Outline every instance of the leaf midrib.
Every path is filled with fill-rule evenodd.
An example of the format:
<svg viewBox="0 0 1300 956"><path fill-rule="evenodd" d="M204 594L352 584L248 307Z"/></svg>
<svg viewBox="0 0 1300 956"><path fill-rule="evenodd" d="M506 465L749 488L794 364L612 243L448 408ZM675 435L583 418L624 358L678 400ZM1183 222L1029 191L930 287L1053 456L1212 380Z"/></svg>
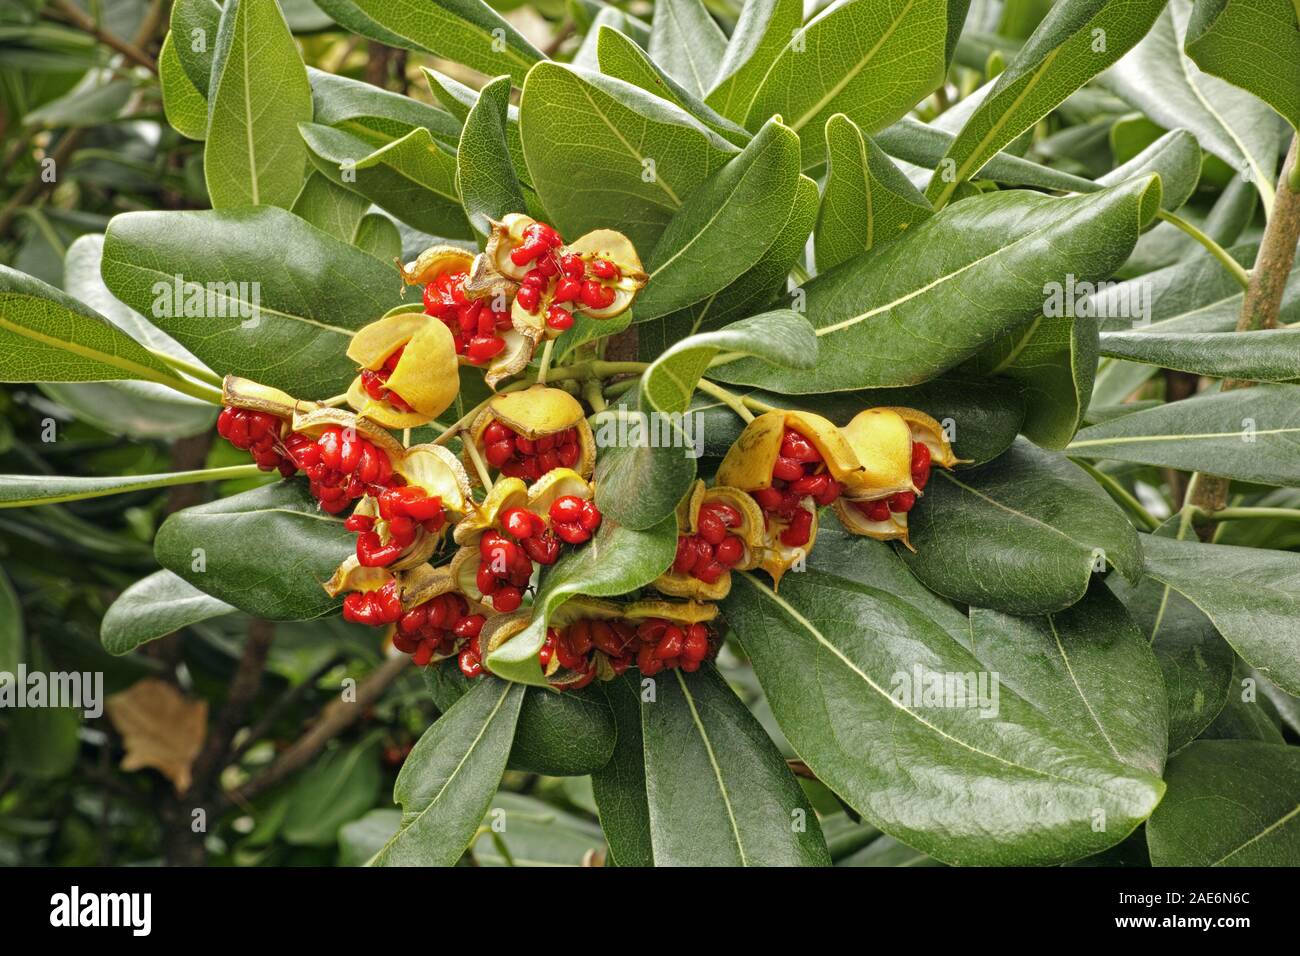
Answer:
<svg viewBox="0 0 1300 956"><path fill-rule="evenodd" d="M674 669L674 674L683 692L695 726L702 740L726 810L742 866L748 866L748 860L735 815L733 805L710 739L697 710L694 699L679 669Z"/></svg>

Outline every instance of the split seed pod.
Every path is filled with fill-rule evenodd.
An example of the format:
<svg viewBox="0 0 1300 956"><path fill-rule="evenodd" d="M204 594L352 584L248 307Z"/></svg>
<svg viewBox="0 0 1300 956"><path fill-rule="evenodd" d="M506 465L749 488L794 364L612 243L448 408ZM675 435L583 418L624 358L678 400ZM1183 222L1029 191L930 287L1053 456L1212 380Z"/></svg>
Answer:
<svg viewBox="0 0 1300 956"><path fill-rule="evenodd" d="M741 539L745 546L745 554L731 569L744 571L760 566L764 556L765 544L765 527L762 511L751 497L740 489L724 486L707 488L702 480L697 480L677 508L678 536L693 536L698 533L700 512L707 503L722 503L734 508L741 516L741 525L728 529L729 533ZM653 587L666 595L709 601L721 600L730 592L731 574L729 569L711 584L689 574L678 573L671 567L653 582Z"/></svg>
<svg viewBox="0 0 1300 956"><path fill-rule="evenodd" d="M357 332L347 350L347 355L364 370L353 381L347 393L348 403L361 414L389 428L413 428L428 423L452 404L459 389L458 362L453 335L442 321L422 313L407 312L392 315L369 324ZM381 375L389 364L391 368L379 387L385 397L378 399L367 391L364 380L366 372ZM398 405L392 398L400 400L408 409ZM396 363L390 359L400 351Z"/></svg>
<svg viewBox="0 0 1300 956"><path fill-rule="evenodd" d="M499 422L517 435L531 442L550 436L558 436L570 429L576 429L578 453L570 467L584 478L590 478L594 470L596 453L594 437L581 404L564 390L535 384L526 390L506 392L494 397L474 422L467 438L483 458L488 458L484 434L493 422ZM478 478L467 451L465 457L470 475Z"/></svg>
<svg viewBox="0 0 1300 956"><path fill-rule="evenodd" d="M309 412L321 407L315 402L297 400L284 391L243 378L227 374L222 382L222 403L226 406L266 413L284 420L291 420L296 412Z"/></svg>
<svg viewBox="0 0 1300 956"><path fill-rule="evenodd" d="M377 449L385 453L394 465L402 458L406 450L390 433L369 419L339 408L327 407L317 407L310 411L298 411L293 414L291 429L294 433L317 437L330 427L354 430L356 434L375 445Z"/></svg>

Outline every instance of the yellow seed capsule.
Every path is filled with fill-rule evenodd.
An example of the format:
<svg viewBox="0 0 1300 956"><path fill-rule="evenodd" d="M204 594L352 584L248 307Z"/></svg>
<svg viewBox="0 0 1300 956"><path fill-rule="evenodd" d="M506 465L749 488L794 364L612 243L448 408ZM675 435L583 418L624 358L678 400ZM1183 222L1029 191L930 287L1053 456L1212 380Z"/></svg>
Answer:
<svg viewBox="0 0 1300 956"><path fill-rule="evenodd" d="M581 404L564 390L535 385L525 390L503 393L493 398L472 425L467 438L490 467L510 477L522 477L533 482L555 467L570 468L584 478L590 478L594 470L596 453L594 437ZM531 443L548 437L566 441L551 456L530 447L519 448L519 438ZM469 474L478 477L472 467ZM471 464L467 450L466 461Z"/></svg>
<svg viewBox="0 0 1300 956"><path fill-rule="evenodd" d="M862 466L861 474L852 482L845 482L844 495L853 499L875 499L906 491L915 491L911 476L911 435L907 422L894 409L874 408L858 413L841 431Z"/></svg>
<svg viewBox="0 0 1300 956"><path fill-rule="evenodd" d="M458 361L453 334L441 320L421 313L408 312L390 315L366 326L356 333L346 353L364 371L353 382L348 392L348 403L361 414L389 428L413 428L425 424L446 410L454 401L459 390ZM384 379L372 378L385 397L375 397L365 386L365 372Z"/></svg>
<svg viewBox="0 0 1300 956"><path fill-rule="evenodd" d="M679 505L677 511L679 537L694 537L700 533L700 513L709 505L725 505L740 516L740 523L727 529L727 536L739 539L743 546L742 557L712 583L676 569L676 562L651 585L665 595L711 601L727 597L731 584L731 570L747 570L759 566L765 557L765 530L762 512L752 498L740 489L723 486L706 488L703 481L697 481Z"/></svg>

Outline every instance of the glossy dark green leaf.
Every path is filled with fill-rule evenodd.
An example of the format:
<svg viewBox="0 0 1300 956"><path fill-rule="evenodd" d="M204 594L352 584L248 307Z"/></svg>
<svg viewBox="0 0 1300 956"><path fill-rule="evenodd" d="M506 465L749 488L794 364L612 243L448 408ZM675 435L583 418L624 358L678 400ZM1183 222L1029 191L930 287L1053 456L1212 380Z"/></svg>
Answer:
<svg viewBox="0 0 1300 956"><path fill-rule="evenodd" d="M537 798L502 790L494 798L484 823L493 830L480 836L473 847L473 856L478 866L507 866L519 868L592 865L589 858L604 849L604 839L598 826L588 820Z"/></svg>
<svg viewBox="0 0 1300 956"><path fill-rule="evenodd" d="M438 143L427 129L420 127L377 148L371 142L344 130L312 123L302 123L298 130L309 149L316 169L342 185L356 190L408 224L431 234L455 238L468 238L471 234L456 186L456 158L453 150Z"/></svg>
<svg viewBox="0 0 1300 956"><path fill-rule="evenodd" d="M659 317L691 305L722 291L756 265L775 241L794 202L799 177L797 136L779 122L765 124L743 151L694 192L674 216L645 260L649 281L636 303L636 318L642 321Z"/></svg>
<svg viewBox="0 0 1300 956"><path fill-rule="evenodd" d="M1294 553L1172 540L1152 534L1143 539L1147 573L1180 593L1200 609L1243 659L1289 693L1300 693L1300 556Z"/></svg>
<svg viewBox="0 0 1300 956"><path fill-rule="evenodd" d="M543 643L550 614L566 600L580 594L596 597L611 597L623 595L651 582L672 563L676 545L676 519L671 515L655 525L640 531L625 527L607 516L596 535L582 549L565 553L545 574L533 604L533 620L529 626L489 654L485 663L492 672L514 681L541 686L546 683L536 655Z"/></svg>
<svg viewBox="0 0 1300 956"><path fill-rule="evenodd" d="M288 391L300 398L325 398L342 392L355 375L355 365L344 355L351 333L400 303L401 281L395 269L315 228L284 210L266 208L200 212L142 212L122 214L111 220L104 244L103 275L108 287L123 302L147 316L219 373L240 375ZM197 315L163 316L155 305L172 301L177 275L182 276L189 296L195 282L213 291L213 312L203 302Z"/></svg>
<svg viewBox="0 0 1300 956"><path fill-rule="evenodd" d="M102 476L6 475L0 476L0 508L14 508L51 504L210 480L233 479L253 477L245 466L234 466L226 469L211 469L189 472L167 472L150 475Z"/></svg>
<svg viewBox="0 0 1300 956"><path fill-rule="evenodd" d="M310 85L298 48L277 4L250 0L226 0L214 47L204 162L205 180L213 208L249 205L275 205L288 209L301 188L306 168L306 151L295 127L311 119L312 109Z"/></svg>
<svg viewBox="0 0 1300 956"><path fill-rule="evenodd" d="M1024 615L1046 614L1065 609L1083 597L1094 574L1110 564L1132 582L1142 574L1142 552L1136 531L1121 510L1085 472L1060 454L1043 451L1020 439L1006 454L979 468L954 472L936 470L908 520L914 552L903 553L910 568L929 588L961 603Z"/></svg>
<svg viewBox="0 0 1300 956"><path fill-rule="evenodd" d="M177 382L177 377L162 361L112 323L86 305L34 277L5 266L0 266L0 365L0 382L90 382L133 379L166 385Z"/></svg>
<svg viewBox="0 0 1300 956"><path fill-rule="evenodd" d="M746 128L755 129L773 115L779 115L802 139L804 168L814 166L824 158L823 126L833 114L844 113L869 135L898 119L943 82L946 66L947 0L850 0L829 6L788 39L762 78L745 117Z"/></svg>
<svg viewBox="0 0 1300 956"><path fill-rule="evenodd" d="M702 98L710 89L727 44L727 37L709 14L701 0L662 0L655 4L648 49L650 56L676 80Z"/></svg>
<svg viewBox="0 0 1300 956"><path fill-rule="evenodd" d="M806 310L822 342L820 365L811 372L789 373L746 360L719 367L713 373L719 379L793 394L915 384L950 369L1005 334L1030 323L1043 310L1046 283L1063 283L1068 273L1080 281L1107 278L1132 249L1144 224L1157 212L1160 189L1154 177L1087 196L1059 199L1021 191L1004 191L947 208L872 255L848 262L806 284Z"/></svg>
<svg viewBox="0 0 1300 956"><path fill-rule="evenodd" d="M317 228L344 242L352 243L362 220L370 206L370 202L363 196L335 183L322 173L314 172L307 179L293 205L291 211Z"/></svg>
<svg viewBox="0 0 1300 956"><path fill-rule="evenodd" d="M508 73L517 82L521 81L530 66L545 57L518 30L481 0L439 0L435 4L418 0L317 0L317 5L336 21L352 31L394 46L431 53L463 64L490 76Z"/></svg>
<svg viewBox="0 0 1300 956"><path fill-rule="evenodd" d="M1300 83L1295 82L1295 65L1300 62L1300 31L1297 27L1298 11L1285 0L1196 0L1186 31L1186 52L1200 68L1252 93L1271 105L1295 128L1300 128Z"/></svg>
<svg viewBox="0 0 1300 956"><path fill-rule="evenodd" d="M676 106L627 83L583 69L547 62L532 69L525 84L520 107L520 126L528 169L542 205L561 234L574 239L594 228L613 228L626 234L644 257L690 194L738 152L737 148Z"/></svg>
<svg viewBox="0 0 1300 956"><path fill-rule="evenodd" d="M631 528L647 528L668 518L695 478L700 422L698 418L684 419L694 392L710 361L723 350L758 355L767 361L809 369L817 359L818 345L805 318L787 309L753 316L713 332L701 333L678 342L655 360L641 377L635 407L617 406L594 418L593 427L600 452L597 461L597 504L606 516Z"/></svg>
<svg viewBox="0 0 1300 956"><path fill-rule="evenodd" d="M159 563L204 592L247 613L271 620L303 620L335 613L339 603L325 594L321 584L330 578L338 564L355 551L354 535L344 529L342 520L323 514L302 481L285 481L180 511L170 516L159 529L153 546Z"/></svg>
<svg viewBox="0 0 1300 956"><path fill-rule="evenodd" d="M798 0L754 0L743 5L717 70L713 86L706 98L707 104L724 116L739 123L744 121L755 93L773 62L802 24L803 4Z"/></svg>
<svg viewBox="0 0 1300 956"><path fill-rule="evenodd" d="M1262 694L1249 668L1237 659L1234 666L1226 704L1213 721L1200 736L1200 740L1241 740L1280 744L1285 742L1279 721L1269 698Z"/></svg>
<svg viewBox="0 0 1300 956"><path fill-rule="evenodd" d="M506 133L510 92L510 78L503 76L495 79L483 87L465 122L456 157L456 180L465 212L475 230L485 236L491 232L490 220L500 220L508 213L525 211L526 204L509 156Z"/></svg>
<svg viewBox="0 0 1300 956"><path fill-rule="evenodd" d="M1091 399L1098 356L1098 332L1096 323L1086 318L1054 317L1040 315L1029 326L1004 336L991 345L971 363L970 371L1005 377L1018 382L1023 390L1026 412L1022 433L1043 448L1060 449L1068 445L1080 426Z"/></svg>
<svg viewBox="0 0 1300 956"><path fill-rule="evenodd" d="M1111 357L1213 377L1229 377L1272 382L1300 380L1300 329L1260 329L1249 333L1227 332L1105 332L1101 338L1101 352Z"/></svg>
<svg viewBox="0 0 1300 956"><path fill-rule="evenodd" d="M600 686L616 719L616 745L610 761L602 768L592 774L592 786L601 826L607 840L613 862L619 867L647 867L655 864L647 790L640 703L641 685L634 674L626 673Z"/></svg>
<svg viewBox="0 0 1300 956"><path fill-rule="evenodd" d="M1153 864L1157 866L1300 866L1300 747L1241 741L1197 741L1172 758L1166 773L1168 794L1147 825L1147 839Z"/></svg>
<svg viewBox="0 0 1300 956"><path fill-rule="evenodd" d="M590 687L558 694L540 687L529 687L524 697L508 766L512 769L552 776L580 776L596 772L608 763L615 747L616 731L613 715L600 689Z"/></svg>
<svg viewBox="0 0 1300 956"><path fill-rule="evenodd" d="M743 147L752 136L745 129L716 112L701 99L698 94L680 83L670 75L630 38L610 27L600 26L597 35L597 60L602 73L627 82L675 104L732 143Z"/></svg>
<svg viewBox="0 0 1300 956"><path fill-rule="evenodd" d="M843 114L836 114L827 121L825 128L828 171L815 233L816 260L819 271L824 272L844 261L900 236L905 230L929 217L932 211L928 202L880 148Z"/></svg>
<svg viewBox="0 0 1300 956"><path fill-rule="evenodd" d="M1194 471L1199 470L1247 481L1286 486L1300 483L1300 462L1294 453L1295 436L1300 433L1300 388L1294 385L1274 384L1245 389L1204 394L1082 429L1067 450L1071 456L1090 459L1112 459Z"/></svg>
<svg viewBox="0 0 1300 956"><path fill-rule="evenodd" d="M875 826L943 862L978 865L1051 863L1088 856L1120 841L1152 811L1164 790L1160 779L1115 760L1069 730L1062 729L1008 688L999 691L995 719L983 718L976 706L927 706L925 697L906 692L919 670L924 681L956 675L977 680L986 666L914 607L884 591L812 569L783 578L779 595L752 573L736 574L723 610L751 660L777 720L796 752L823 781Z"/></svg>
<svg viewBox="0 0 1300 956"><path fill-rule="evenodd" d="M966 122L944 158L951 163L940 163L925 193L939 208L951 200L958 185L973 177L991 157L1064 101L1069 95L1111 65L1142 39L1164 6L1164 0L1065 0L1054 5Z"/></svg>
<svg viewBox="0 0 1300 956"><path fill-rule="evenodd" d="M125 654L143 644L204 620L234 612L236 608L199 590L172 572L163 570L142 578L123 591L105 613L101 625L101 640L106 650L113 654Z"/></svg>
<svg viewBox="0 0 1300 956"><path fill-rule="evenodd" d="M459 859L474 838L504 772L525 687L485 676L426 731L406 758L394 788L394 799L403 809L401 827L371 859L371 866L451 866Z"/></svg>
<svg viewBox="0 0 1300 956"><path fill-rule="evenodd" d="M288 801L279 835L292 846L333 846L337 841L340 827L363 814L375 804L381 790L380 737L372 734L366 741L336 747L317 758L294 783L288 795Z"/></svg>
<svg viewBox="0 0 1300 956"><path fill-rule="evenodd" d="M334 127L365 140L377 148L405 136L418 126L427 129L436 141L454 149L458 142L464 120L477 97L476 91L467 90L469 101L462 113L453 114L447 109L439 109L410 97L401 95L364 82L309 68L313 97L313 122ZM426 70L426 76L437 75Z"/></svg>
<svg viewBox="0 0 1300 956"><path fill-rule="evenodd" d="M1098 580L1081 601L1060 612L1042 617L1018 617L978 608L971 610L972 645L977 658L998 675L1003 691L1009 689L1041 711L1059 727L1073 733L1101 753L1158 777L1164 766L1168 736L1168 710L1160 667L1154 652L1121 602Z"/></svg>
<svg viewBox="0 0 1300 956"><path fill-rule="evenodd" d="M109 432L137 438L172 438L193 435L211 428L215 419L213 403L179 393L172 388L151 382L122 381L116 382L48 385L42 390L73 411L80 420L92 423ZM104 237L96 233L80 236L70 245L64 258L63 290L91 308L146 347L194 366L203 365L196 357L156 326L115 298L104 283L101 272Z"/></svg>
<svg viewBox="0 0 1300 956"><path fill-rule="evenodd" d="M1135 156L1098 179L1091 191L1096 191L1155 173L1161 176L1162 189L1161 204L1163 209L1172 211L1180 208L1193 195L1201 175L1202 155L1195 137L1185 130L1178 129L1164 134Z"/></svg>
<svg viewBox="0 0 1300 956"><path fill-rule="evenodd" d="M1143 40L1101 77L1100 83L1166 129L1186 128L1195 136L1201 148L1245 175L1254 184L1268 209L1275 191L1276 158L1283 147L1282 130L1270 108L1253 95L1199 69L1183 49L1192 12L1191 0L1170 0L1164 8Z"/></svg>

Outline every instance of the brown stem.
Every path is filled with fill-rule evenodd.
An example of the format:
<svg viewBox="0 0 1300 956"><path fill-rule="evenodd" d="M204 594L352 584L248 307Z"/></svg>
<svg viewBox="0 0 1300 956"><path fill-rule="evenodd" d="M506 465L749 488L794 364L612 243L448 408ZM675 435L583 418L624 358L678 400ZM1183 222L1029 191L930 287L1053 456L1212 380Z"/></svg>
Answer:
<svg viewBox="0 0 1300 956"><path fill-rule="evenodd" d="M158 69L155 60L141 49L138 45L143 39L133 43L119 37L102 28L98 22L68 0L51 0L51 6L71 25L93 36L100 42L121 54L129 60L157 75Z"/></svg>
<svg viewBox="0 0 1300 956"><path fill-rule="evenodd" d="M267 736L278 719L290 708L302 700L316 685L323 676L339 664L342 658L337 655L332 657L302 681L283 694L270 705L256 722L250 726L247 734L241 743L233 749L225 762L229 765L237 762L259 741Z"/></svg>
<svg viewBox="0 0 1300 956"><path fill-rule="evenodd" d="M1297 243L1300 239L1300 193L1290 187L1291 171L1295 167L1300 136L1293 138L1281 175L1274 204L1243 300L1236 331L1244 332L1276 327L1286 283L1294 265ZM1227 504L1230 481L1226 478L1199 473L1191 485L1188 503L1208 513L1222 510ZM1223 392L1255 385L1249 380L1227 379L1222 384ZM1214 532L1213 520L1197 524L1198 535L1205 541Z"/></svg>
<svg viewBox="0 0 1300 956"><path fill-rule="evenodd" d="M389 659L357 685L355 701L336 700L323 708L317 721L310 730L284 751L263 771L241 786L224 794L217 802L222 807L230 803L244 807L259 795L282 781L307 764L323 750L328 743L355 723L368 708L379 699L410 663L410 658L404 655Z"/></svg>
<svg viewBox="0 0 1300 956"><path fill-rule="evenodd" d="M224 705L209 727L204 745L193 765L193 782L186 797L201 803L205 798L214 778L224 765L234 737L260 689L265 665L275 633L274 625L259 618L252 618L249 623L242 655L230 684Z"/></svg>
<svg viewBox="0 0 1300 956"><path fill-rule="evenodd" d="M16 192L0 212L0 236L7 234L19 212L55 185L56 181L46 181L42 175L36 175L31 178ZM79 145L84 135L84 129L74 129L66 131L49 157L53 162L57 181L58 172L69 160L73 152Z"/></svg>

